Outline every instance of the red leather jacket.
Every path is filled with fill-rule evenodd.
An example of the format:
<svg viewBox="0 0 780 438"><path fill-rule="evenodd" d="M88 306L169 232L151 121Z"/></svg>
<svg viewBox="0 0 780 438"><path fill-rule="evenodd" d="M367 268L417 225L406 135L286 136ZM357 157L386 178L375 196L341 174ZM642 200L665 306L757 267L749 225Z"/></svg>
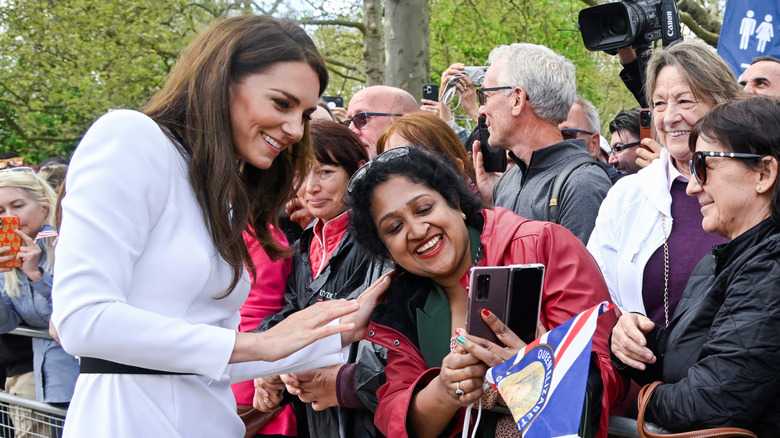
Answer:
<svg viewBox="0 0 780 438"><path fill-rule="evenodd" d="M484 222L480 239L483 245L483 257L478 266L500 266L523 263L543 263L546 267L540 320L548 330L560 325L579 313L603 301L610 301L609 293L598 266L581 241L563 227L547 222L534 221L523 218L511 211L500 208L483 210ZM389 437L408 437L407 416L413 395L438 375L440 368L427 368L420 349L416 326L417 311L424 305L430 284L410 290L409 285L394 280L389 296L389 302L375 310L367 332L367 339L387 348L386 383L378 391L379 404L374 421L382 433ZM614 312L608 312L601 316L593 342L593 351L597 356L604 388L599 436L607 437L609 410L624 398L627 386L625 379L620 376L610 362L608 340L609 334L616 319ZM453 435L459 431L463 413L463 409L449 428Z"/></svg>

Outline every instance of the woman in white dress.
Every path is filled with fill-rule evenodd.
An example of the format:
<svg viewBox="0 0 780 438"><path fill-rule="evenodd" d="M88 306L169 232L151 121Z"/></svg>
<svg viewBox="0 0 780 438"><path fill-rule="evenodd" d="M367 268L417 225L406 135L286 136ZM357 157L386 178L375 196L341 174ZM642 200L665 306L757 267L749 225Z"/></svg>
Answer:
<svg viewBox="0 0 780 438"><path fill-rule="evenodd" d="M362 295L360 304L339 300L318 304L298 313L265 333L237 333L239 310L251 287L245 265L254 270L241 235L249 223L271 258L286 255L267 231L292 192L294 174L304 173L311 154L307 121L327 83L327 70L311 39L294 22L246 15L218 22L198 37L181 56L168 81L141 111L119 110L104 115L88 130L73 156L66 184L61 232L56 251L53 322L66 351L81 358L81 371L65 425L65 437L241 437L244 431L230 387L230 382L343 363L342 347L361 338L376 299L389 282L386 276Z"/></svg>

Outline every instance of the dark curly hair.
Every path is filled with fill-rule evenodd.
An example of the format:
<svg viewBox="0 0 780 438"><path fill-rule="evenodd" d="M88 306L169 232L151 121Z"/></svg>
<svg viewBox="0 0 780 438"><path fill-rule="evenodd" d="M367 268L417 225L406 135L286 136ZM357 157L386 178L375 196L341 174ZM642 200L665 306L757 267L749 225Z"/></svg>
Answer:
<svg viewBox="0 0 780 438"><path fill-rule="evenodd" d="M695 153L696 143L700 136L710 140L716 140L723 146L733 152L754 154L773 157L780 162L780 100L764 96L742 95L715 106L695 124L689 136L689 149ZM776 225L780 225L780 177L775 182L772 193L770 208L771 219ZM753 170L764 164L761 160L738 160Z"/></svg>
<svg viewBox="0 0 780 438"><path fill-rule="evenodd" d="M351 226L353 235L359 236L358 242L369 254L389 256L388 251L380 239L371 212L372 208L373 194L377 187L394 176L402 176L415 183L424 185L440 193L450 207L461 210L466 216L466 224L481 229L484 220L481 214L482 206L481 202L469 189L459 171L452 165L451 161L437 153L418 146L407 146L386 151L373 159L357 172L350 184L349 193L349 204L352 209Z"/></svg>

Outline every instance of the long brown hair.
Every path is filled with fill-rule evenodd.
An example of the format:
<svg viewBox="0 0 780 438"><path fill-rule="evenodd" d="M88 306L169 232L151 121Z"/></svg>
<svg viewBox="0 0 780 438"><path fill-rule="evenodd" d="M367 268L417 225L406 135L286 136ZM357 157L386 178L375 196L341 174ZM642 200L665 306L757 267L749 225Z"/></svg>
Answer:
<svg viewBox="0 0 780 438"><path fill-rule="evenodd" d="M234 148L229 107L230 86L250 74L260 73L279 62L300 61L310 65L319 78L319 95L327 87L328 75L324 60L305 31L293 21L262 16L247 15L219 21L198 36L182 54L162 89L145 106L142 111L167 129L180 150L189 159L189 179L216 248L223 259L232 266L232 281L227 293L233 290L241 277L244 263L254 275L255 270L242 236L245 229L253 233L272 260L287 255L290 251L275 243L267 224L277 224L279 210L292 195L294 175L306 173L312 156L307 122L302 140L281 153L265 171L237 159Z"/></svg>

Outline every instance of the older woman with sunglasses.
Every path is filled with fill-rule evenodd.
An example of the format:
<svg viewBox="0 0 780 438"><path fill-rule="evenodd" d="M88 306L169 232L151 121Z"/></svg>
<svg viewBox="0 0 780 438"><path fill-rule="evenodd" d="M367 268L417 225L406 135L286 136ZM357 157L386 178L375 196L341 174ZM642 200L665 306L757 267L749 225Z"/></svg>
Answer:
<svg viewBox="0 0 780 438"><path fill-rule="evenodd" d="M540 323L548 329L558 326L585 309L608 299L606 287L597 266L583 245L571 232L556 224L529 220L503 208L485 209L452 165L431 152L414 146L388 150L371 161L354 175L348 187L353 211L352 226L361 243L369 252L388 255L394 261L398 272L388 292L388 302L376 308L369 327L368 339L387 348L386 382L377 393L379 400L375 421L381 432L389 437L416 437L452 436L463 423L465 407L482 398L486 368L498 364L485 362L459 348L483 341L464 332L468 298L467 290L472 266L505 266L524 263L543 263L546 268L540 315ZM607 436L606 420L612 404L622 396L624 383L609 361L606 338L615 314L609 313L593 339L592 410L584 419L592 421L599 432L596 436ZM476 436L518 436L517 427L511 417L497 412L484 412ZM509 347L495 349L510 356L525 344L515 337L499 336ZM496 401L484 399L488 405Z"/></svg>
<svg viewBox="0 0 780 438"><path fill-rule="evenodd" d="M629 313L622 315L612 334L613 362L623 371L641 383L663 380L650 397L646 413L650 420L671 431L684 431L707 427L735 426L750 429L760 437L780 436L780 352L777 335L780 330L780 188L778 184L778 162L780 158L780 101L771 98L742 96L730 102L717 106L696 125L690 134L691 168L692 177L686 191L698 200L703 214L702 227L731 241L714 247L695 269L668 328L661 326L641 314Z"/></svg>
<svg viewBox="0 0 780 438"><path fill-rule="evenodd" d="M691 157L688 140L693 125L713 106L741 93L730 68L712 50L700 44L685 42L654 52L647 66L647 96L652 108L652 116L659 140L664 146L660 158L638 173L624 177L612 188L601 205L588 246L602 270L614 302L625 312L639 312L663 327L668 324L694 267L713 245L724 242L722 237L702 230L699 206L695 199L686 195L685 188L690 177L688 163ZM654 141L646 138L643 144Z"/></svg>

